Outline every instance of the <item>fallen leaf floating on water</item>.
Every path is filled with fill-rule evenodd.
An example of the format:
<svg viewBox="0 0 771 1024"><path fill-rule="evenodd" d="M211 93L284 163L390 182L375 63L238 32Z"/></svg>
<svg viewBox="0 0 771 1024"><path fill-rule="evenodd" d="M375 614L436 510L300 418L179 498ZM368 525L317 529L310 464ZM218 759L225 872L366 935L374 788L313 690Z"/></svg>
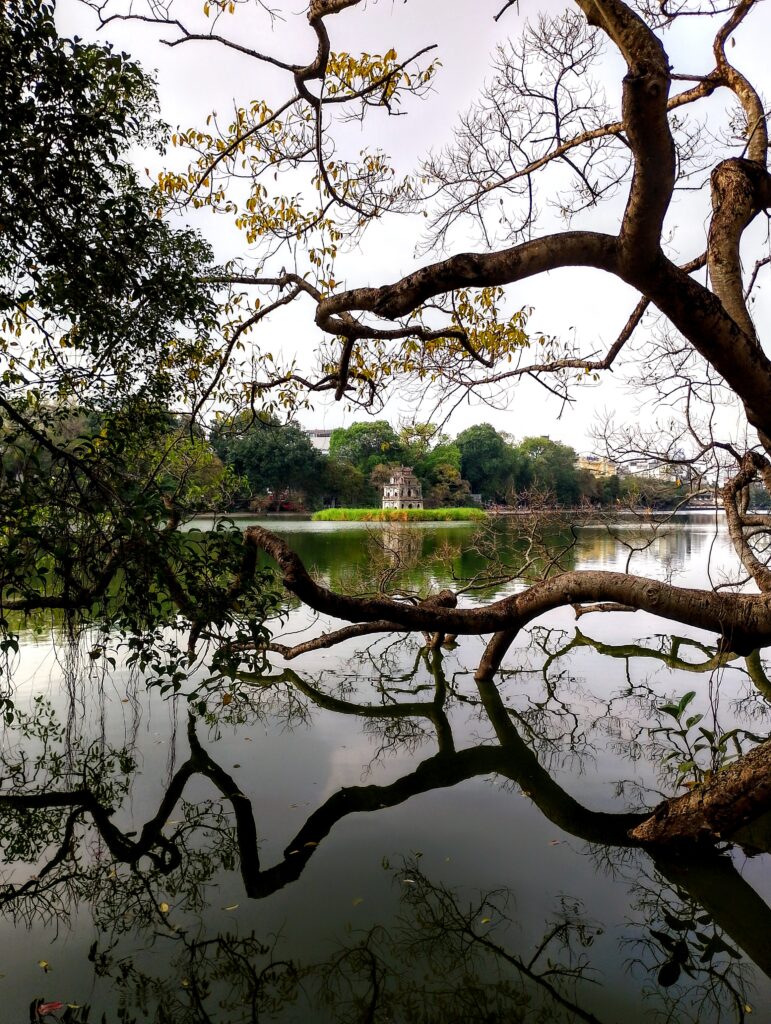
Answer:
<svg viewBox="0 0 771 1024"><path fill-rule="evenodd" d="M491 923L491 918L489 917L482 917L480 923L482 924L486 924Z"/></svg>
<svg viewBox="0 0 771 1024"><path fill-rule="evenodd" d="M166 914L170 911L170 906L167 902L163 901L158 904L158 907L161 913Z"/></svg>
<svg viewBox="0 0 771 1024"><path fill-rule="evenodd" d="M222 694L222 705L226 706L233 702L233 695L229 693Z"/></svg>
<svg viewBox="0 0 771 1024"><path fill-rule="evenodd" d="M363 898L361 897L357 897L353 899L352 904L355 907L359 905L364 902Z"/></svg>
<svg viewBox="0 0 771 1024"><path fill-rule="evenodd" d="M65 1005L62 1001L53 1001L52 1002L40 1003L37 1008L37 1012L38 1016L42 1017L55 1012L59 1010L64 1009Z"/></svg>
<svg viewBox="0 0 771 1024"><path fill-rule="evenodd" d="M224 911L233 911L239 908L239 904L237 903L223 907Z"/></svg>
<svg viewBox="0 0 771 1024"><path fill-rule="evenodd" d="M554 846L562 844L560 840L552 839L549 843L550 846Z"/></svg>
<svg viewBox="0 0 771 1024"><path fill-rule="evenodd" d="M38 960L38 965L43 971L47 973L51 970L50 965L47 960Z"/></svg>

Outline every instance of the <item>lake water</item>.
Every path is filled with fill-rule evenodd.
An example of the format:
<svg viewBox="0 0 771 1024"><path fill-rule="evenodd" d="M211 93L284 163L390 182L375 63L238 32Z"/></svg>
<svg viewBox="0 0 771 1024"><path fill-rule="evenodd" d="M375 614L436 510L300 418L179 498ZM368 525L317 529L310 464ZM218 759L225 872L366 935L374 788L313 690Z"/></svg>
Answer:
<svg viewBox="0 0 771 1024"><path fill-rule="evenodd" d="M88 638L68 644L45 629L27 633L14 672L21 718L4 732L0 801L2 848L0 1022L14 1024L35 1020L232 1024L261 1021L314 1022L705 1021L771 1020L770 825L759 821L739 845L703 860L652 858L626 841L630 814L652 806L768 734L771 690L763 658L718 658L711 637L643 613L575 615L569 608L546 615L517 639L494 686L477 686L472 678L484 640L468 636L446 649L426 650L421 636L364 637L286 661L272 654L270 673L243 679L231 692L211 694L206 717L188 718L188 701L148 693L141 675L88 658ZM544 562L521 538L521 524L499 524L481 534L472 526L339 524L272 521L325 584L357 592L380 585L418 594L447 585L470 586L463 603L483 602L520 586L509 575L525 556ZM623 569L633 548L632 570L691 586L730 581L732 562L724 529L712 514L678 518L655 533L635 521L551 533L565 568ZM295 605L272 628L289 647L336 625ZM482 577L492 551L498 563L494 578ZM671 708L692 692L677 723ZM720 736L738 730L721 748Z"/></svg>

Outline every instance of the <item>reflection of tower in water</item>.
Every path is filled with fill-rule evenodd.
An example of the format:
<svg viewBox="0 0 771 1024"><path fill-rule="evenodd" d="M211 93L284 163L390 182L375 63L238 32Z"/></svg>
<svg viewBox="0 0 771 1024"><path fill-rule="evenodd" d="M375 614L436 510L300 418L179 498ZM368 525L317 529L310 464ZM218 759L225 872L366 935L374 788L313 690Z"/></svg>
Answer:
<svg viewBox="0 0 771 1024"><path fill-rule="evenodd" d="M408 568L417 564L421 557L424 539L424 531L413 529L401 524L389 524L372 535L371 546L375 553L379 552L386 562L395 568L400 567Z"/></svg>

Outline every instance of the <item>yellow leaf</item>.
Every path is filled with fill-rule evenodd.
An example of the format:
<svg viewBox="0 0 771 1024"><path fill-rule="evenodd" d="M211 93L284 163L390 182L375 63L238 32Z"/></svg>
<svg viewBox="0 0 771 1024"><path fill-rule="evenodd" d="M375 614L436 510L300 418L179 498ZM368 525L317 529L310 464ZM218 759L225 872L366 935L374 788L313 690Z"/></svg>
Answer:
<svg viewBox="0 0 771 1024"><path fill-rule="evenodd" d="M49 963L45 960L39 960L38 965L44 972L48 973L51 969Z"/></svg>
<svg viewBox="0 0 771 1024"><path fill-rule="evenodd" d="M166 914L170 911L170 906L167 902L163 901L158 904L158 907L161 913Z"/></svg>
<svg viewBox="0 0 771 1024"><path fill-rule="evenodd" d="M223 909L226 911L233 911L239 908L239 904L237 903L230 905L224 907Z"/></svg>

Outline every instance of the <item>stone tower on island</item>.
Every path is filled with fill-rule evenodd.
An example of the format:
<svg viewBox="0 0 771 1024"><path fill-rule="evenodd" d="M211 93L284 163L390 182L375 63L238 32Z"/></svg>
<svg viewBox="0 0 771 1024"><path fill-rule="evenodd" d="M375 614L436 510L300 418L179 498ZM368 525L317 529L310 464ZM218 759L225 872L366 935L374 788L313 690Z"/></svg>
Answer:
<svg viewBox="0 0 771 1024"><path fill-rule="evenodd" d="M382 509L423 509L422 485L419 480L415 477L411 468L402 466L393 468L388 481L383 487Z"/></svg>

